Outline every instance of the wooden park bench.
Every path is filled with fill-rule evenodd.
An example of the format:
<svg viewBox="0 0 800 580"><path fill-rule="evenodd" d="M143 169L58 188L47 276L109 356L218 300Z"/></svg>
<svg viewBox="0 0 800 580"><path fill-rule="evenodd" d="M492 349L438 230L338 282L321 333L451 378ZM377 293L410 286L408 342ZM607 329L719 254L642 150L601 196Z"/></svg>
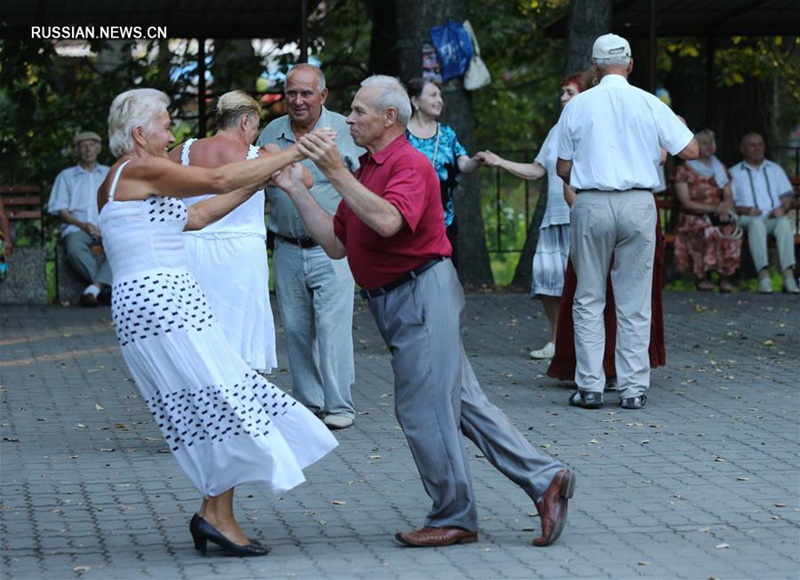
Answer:
<svg viewBox="0 0 800 580"><path fill-rule="evenodd" d="M41 189L37 186L25 185L13 186L0 186L0 193L5 211L10 223L13 251L8 260L9 275L0 285L0 303L23 304L47 304L46 250Z"/></svg>

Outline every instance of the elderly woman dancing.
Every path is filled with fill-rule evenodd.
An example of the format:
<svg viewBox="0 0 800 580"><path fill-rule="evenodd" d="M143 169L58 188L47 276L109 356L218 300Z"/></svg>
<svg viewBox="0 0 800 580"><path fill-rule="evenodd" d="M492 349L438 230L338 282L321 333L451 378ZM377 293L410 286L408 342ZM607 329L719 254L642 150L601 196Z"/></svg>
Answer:
<svg viewBox="0 0 800 580"><path fill-rule="evenodd" d="M118 159L98 193L100 223L114 277L111 311L122 353L136 383L178 463L205 498L189 524L196 548L205 554L209 540L235 556L265 556L269 548L249 539L233 516L234 487L244 482L267 481L276 493L290 489L304 481L303 469L328 453L337 443L328 430L314 415L251 369L230 345L187 265L182 231L203 228L245 202L275 172L303 157L294 147L275 154L212 169L177 165L167 158L167 146L174 142L166 94L152 89L136 89L117 95L111 106L109 118L110 149ZM220 193L187 208L181 197Z"/></svg>

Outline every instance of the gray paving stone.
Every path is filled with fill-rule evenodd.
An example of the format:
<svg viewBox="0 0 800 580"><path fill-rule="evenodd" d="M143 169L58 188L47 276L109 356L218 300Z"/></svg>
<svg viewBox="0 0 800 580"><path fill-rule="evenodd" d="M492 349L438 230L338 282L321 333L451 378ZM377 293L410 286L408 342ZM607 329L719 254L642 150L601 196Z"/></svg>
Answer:
<svg viewBox="0 0 800 580"><path fill-rule="evenodd" d="M402 548L393 541L394 532L419 527L429 506L406 444L394 418L390 361L372 321L359 300L354 321L358 414L354 428L336 433L341 446L307 471L307 483L277 498L259 483L237 489L237 512L247 532L273 548L268 558L245 560L224 557L216 551L204 559L194 550L187 527L200 499L167 450L129 375L116 344L108 310L5 305L0 313L0 436L0 527L3 579L52 579L371 578L739 578L796 579L800 573L800 431L797 420L800 409L800 298L786 295L667 293L665 299L668 367L654 370L647 409L631 412L620 409L613 394L602 411L589 412L566 406L570 386L545 377L546 363L529 360L526 353L547 339L546 321L538 304L523 294L471 294L467 299L465 345L489 398L504 409L532 443L563 459L579 476L565 535L553 546L540 550L529 545L539 526L534 507L521 491L497 473L473 445L468 444L481 524L480 543L432 550ZM272 379L286 389L291 383L279 335L280 368Z"/></svg>

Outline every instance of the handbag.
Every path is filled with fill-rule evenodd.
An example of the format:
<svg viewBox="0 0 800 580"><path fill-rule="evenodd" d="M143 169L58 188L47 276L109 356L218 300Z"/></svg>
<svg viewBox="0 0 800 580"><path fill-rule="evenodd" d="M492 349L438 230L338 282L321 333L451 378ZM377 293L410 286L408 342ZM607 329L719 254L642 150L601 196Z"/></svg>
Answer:
<svg viewBox="0 0 800 580"><path fill-rule="evenodd" d="M431 28L429 32L435 48L441 67L442 80L446 82L453 78L462 77L465 73L473 56L471 39L463 25L448 19L445 24Z"/></svg>
<svg viewBox="0 0 800 580"><path fill-rule="evenodd" d="M473 54L468 67L464 76L464 88L469 91L475 91L491 83L491 75L480 55L480 51L478 43L471 25L467 19L463 24L472 42Z"/></svg>
<svg viewBox="0 0 800 580"><path fill-rule="evenodd" d="M737 240L742 237L743 231L738 222L738 218L735 213L729 211L726 219L721 219L717 213L708 213L703 216L705 221L712 226L719 237L730 240Z"/></svg>

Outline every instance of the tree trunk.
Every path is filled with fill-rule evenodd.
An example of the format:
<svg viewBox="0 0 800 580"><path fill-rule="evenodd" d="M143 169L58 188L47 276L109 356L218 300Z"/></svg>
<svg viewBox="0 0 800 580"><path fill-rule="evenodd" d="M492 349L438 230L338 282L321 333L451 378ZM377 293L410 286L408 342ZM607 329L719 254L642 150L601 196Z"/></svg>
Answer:
<svg viewBox="0 0 800 580"><path fill-rule="evenodd" d="M370 0L369 3L372 15L372 26L369 61L369 69L374 74L384 74L397 77L400 73L400 68L398 56L398 27L395 0Z"/></svg>
<svg viewBox="0 0 800 580"><path fill-rule="evenodd" d="M570 74L588 69L591 63L591 51L594 41L598 36L610 32L612 23L613 5L613 0L569 0L568 40L567 57L564 70L565 74Z"/></svg>
<svg viewBox="0 0 800 580"><path fill-rule="evenodd" d="M569 0L568 45L564 74L567 75L586 70L590 67L592 45L597 37L610 31L612 20L612 0ZM526 240L512 282L513 287L529 288L532 280L532 258L538 242L539 230L546 210L547 192L546 184L542 183L533 217L530 224Z"/></svg>
<svg viewBox="0 0 800 580"><path fill-rule="evenodd" d="M404 0L398 5L397 16L398 50L401 78L405 80L421 76L423 44L431 42L429 31L431 27L442 24L449 18L459 22L465 20L466 6L465 0ZM458 249L459 255L459 277L467 287L480 287L493 284L493 280L486 243L480 193L476 175L463 175L455 199L459 223ZM463 86L462 79L454 79L442 88L445 102L445 117L443 121L451 125L470 154L475 153L472 99Z"/></svg>

